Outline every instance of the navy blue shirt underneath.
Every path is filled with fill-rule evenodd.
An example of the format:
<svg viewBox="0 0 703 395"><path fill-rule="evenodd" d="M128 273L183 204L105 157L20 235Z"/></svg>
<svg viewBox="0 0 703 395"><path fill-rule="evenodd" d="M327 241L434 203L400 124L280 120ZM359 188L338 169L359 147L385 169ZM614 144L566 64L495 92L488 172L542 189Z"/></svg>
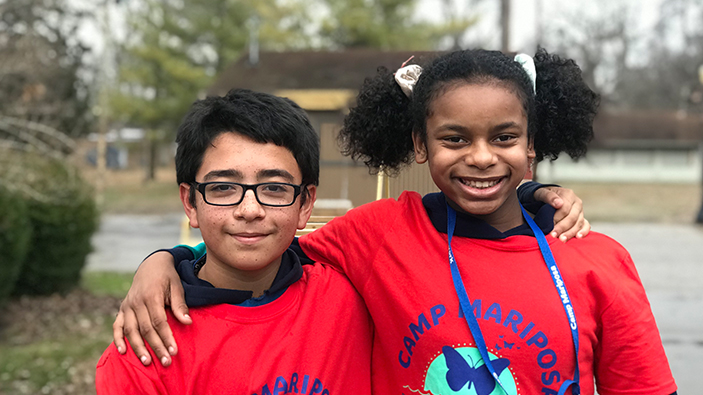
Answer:
<svg viewBox="0 0 703 395"><path fill-rule="evenodd" d="M234 304L244 306L254 306L266 304L278 298L292 284L301 278L303 271L300 260L294 251L289 249L283 253L279 269L271 287L258 297L253 297L253 292L238 290L219 288L214 287L211 283L197 277L197 269L206 263L207 254L196 260L192 260L192 253L187 248L178 247L170 251L176 260L176 255L182 256L183 251L171 252L171 251L183 249L187 251L191 259L182 259L176 268L184 288L186 304L191 307L219 304Z"/></svg>

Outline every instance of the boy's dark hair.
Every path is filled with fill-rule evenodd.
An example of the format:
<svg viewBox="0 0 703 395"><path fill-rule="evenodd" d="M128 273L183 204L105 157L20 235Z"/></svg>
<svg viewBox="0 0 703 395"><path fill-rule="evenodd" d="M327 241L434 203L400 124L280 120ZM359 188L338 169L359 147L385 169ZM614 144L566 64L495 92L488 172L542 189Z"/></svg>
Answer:
<svg viewBox="0 0 703 395"><path fill-rule="evenodd" d="M574 61L549 54L540 48L534 58L537 74L535 95L531 80L520 64L501 52L477 49L452 52L441 55L425 66L410 98L405 95L395 81L393 73L382 66L375 77L366 79L357 98L357 104L346 117L339 138L343 153L355 159L362 159L372 171L381 168L392 173L413 160L413 132L426 139L426 118L431 115L431 104L436 98L449 89L462 84L485 84L502 86L514 93L522 103L528 120L528 134L534 145L537 161L547 158L556 159L560 152L566 152L574 159L585 154L588 142L593 138L592 124L599 104L599 96L588 87L581 77L581 71Z"/></svg>
<svg viewBox="0 0 703 395"><path fill-rule="evenodd" d="M319 139L304 110L291 100L264 93L241 89L232 89L225 96L211 97L194 102L177 131L176 173L178 184L183 183L192 184L202 163L205 151L220 134L228 132L238 133L260 143L271 143L290 149L301 171L303 185L319 185ZM191 188L190 203L195 204L195 188ZM305 201L307 188L301 196L301 203Z"/></svg>

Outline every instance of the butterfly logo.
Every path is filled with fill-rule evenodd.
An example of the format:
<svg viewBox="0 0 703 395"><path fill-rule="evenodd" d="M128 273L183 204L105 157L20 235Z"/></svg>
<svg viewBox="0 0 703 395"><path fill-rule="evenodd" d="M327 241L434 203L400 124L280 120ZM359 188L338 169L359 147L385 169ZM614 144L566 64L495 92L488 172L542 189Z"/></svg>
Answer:
<svg viewBox="0 0 703 395"><path fill-rule="evenodd" d="M474 385L477 395L488 395L492 393L496 386L496 382L485 364L477 367L478 363L474 364L473 359L469 358L471 361L471 365L454 349L448 346L444 346L441 351L445 357L447 368L446 378L448 386L455 392L460 390L468 384L469 389ZM503 370L509 366L511 360L504 358L499 358L490 361L499 377Z"/></svg>

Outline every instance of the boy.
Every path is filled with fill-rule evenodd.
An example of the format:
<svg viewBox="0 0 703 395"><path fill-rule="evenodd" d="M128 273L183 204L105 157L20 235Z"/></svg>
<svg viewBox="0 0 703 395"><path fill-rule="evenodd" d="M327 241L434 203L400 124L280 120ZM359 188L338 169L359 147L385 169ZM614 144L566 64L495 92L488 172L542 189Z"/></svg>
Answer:
<svg viewBox="0 0 703 395"><path fill-rule="evenodd" d="M190 306L200 306L189 310L195 322L187 326L178 324L172 314L167 318L183 353L166 368L157 363L146 366L132 353L122 357L113 343L104 353L97 366L96 385L98 394L151 393L198 393L275 394L289 392L312 394L370 393L370 375L372 324L362 300L345 277L329 267L318 264L302 266L297 256L288 249L298 229L304 228L312 210L319 177L319 144L315 133L302 109L287 99L245 90L233 90L223 97L212 97L195 102L178 130L176 165L181 200L192 226L200 229L207 249L207 255L194 261L181 261L177 268Z"/></svg>

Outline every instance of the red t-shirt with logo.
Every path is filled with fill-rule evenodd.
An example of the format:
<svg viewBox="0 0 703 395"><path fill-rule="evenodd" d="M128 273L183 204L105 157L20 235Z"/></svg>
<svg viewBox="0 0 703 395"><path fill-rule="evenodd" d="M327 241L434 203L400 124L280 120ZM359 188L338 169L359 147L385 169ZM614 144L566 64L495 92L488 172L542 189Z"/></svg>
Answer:
<svg viewBox="0 0 703 395"><path fill-rule="evenodd" d="M367 304L375 325L373 356L373 389L376 394L440 394L461 393L487 395L495 390L494 380L486 379L486 371L467 325L461 314L448 263L447 235L435 229L418 194L406 192L397 200L387 199L359 207L299 240L301 247L311 259L335 263L346 273ZM473 309L502 383L511 394L556 394L562 382L574 377L575 358L570 327L563 305L534 238L530 236L513 236L502 239L482 240L454 235L452 246ZM573 303L578 325L580 345L578 352L582 394L594 394L594 382L601 395L628 394L671 394L676 388L648 301L632 260L625 248L606 236L592 231L587 238L562 243L550 238L550 245Z"/></svg>
<svg viewBox="0 0 703 395"><path fill-rule="evenodd" d="M171 366L165 368L157 362L144 367L131 350L120 356L113 343L104 353L98 364L96 376L97 394L248 394L267 395L288 393L305 394L370 394L371 338L373 330L370 317L359 295L344 276L330 266L316 265L304 265L302 278L290 286L279 298L265 305L249 307L224 304L193 308L189 312L193 320L192 325L182 325L169 313L168 321L179 347L179 354L173 357Z"/></svg>

